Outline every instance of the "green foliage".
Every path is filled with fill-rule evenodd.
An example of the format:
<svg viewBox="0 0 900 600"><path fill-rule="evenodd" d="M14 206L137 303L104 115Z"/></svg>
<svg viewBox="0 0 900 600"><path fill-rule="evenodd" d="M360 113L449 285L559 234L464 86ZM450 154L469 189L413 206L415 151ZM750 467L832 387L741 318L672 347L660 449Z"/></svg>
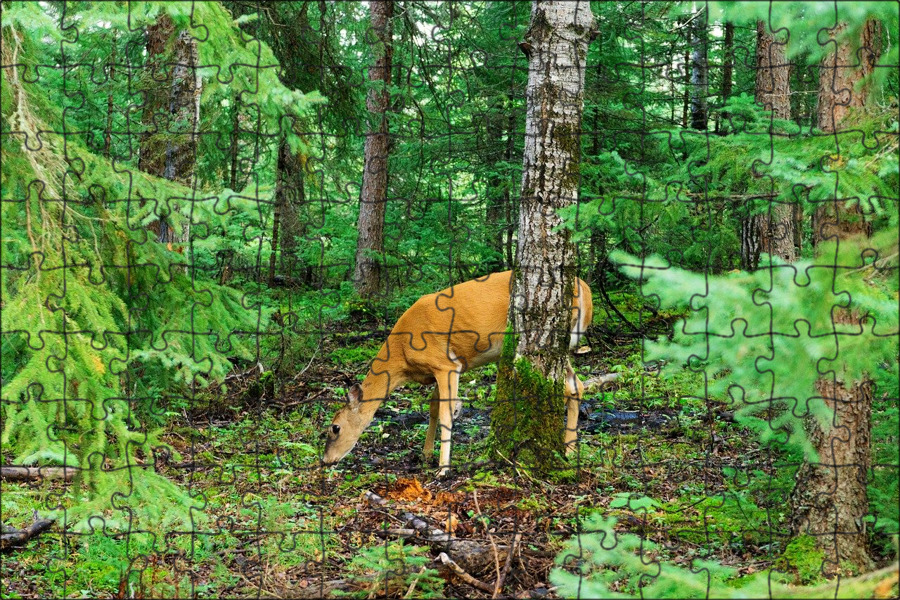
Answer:
<svg viewBox="0 0 900 600"><path fill-rule="evenodd" d="M426 567L432 561L428 555L429 549L424 547L408 546L400 542L391 542L384 545L364 548L351 560L348 566L350 572L367 581L368 585L357 592L338 592L341 597L360 598L370 597L374 594L385 597L405 594L415 581L416 597L427 598L443 598L444 582L436 570Z"/></svg>
<svg viewBox="0 0 900 600"><path fill-rule="evenodd" d="M815 587L795 587L787 585L780 573L775 569L742 576L733 568L723 566L713 561L693 559L687 567L674 564L667 559L666 551L662 546L633 534L616 531L616 520L593 514L582 522L580 532L565 543L556 560L558 567L551 572L550 580L559 587L559 595L564 598L857 598L870 597L882 581L890 579L893 574L886 570L880 577L852 579L842 578ZM815 555L805 555L812 561Z"/></svg>
<svg viewBox="0 0 900 600"><path fill-rule="evenodd" d="M662 304L689 307L687 319L675 325L673 340L663 339L647 346L647 359L667 359L670 371L684 366L705 376L698 394L705 398L727 399L735 405L735 418L756 432L764 443L795 446L810 460L817 458L802 425L803 417L811 413L826 430L832 427L833 414L816 390L816 382L831 373L841 381L856 381L872 370L873 363L894 358L898 354L896 333L898 319L896 302L859 278L820 263L800 262L792 266L777 266L750 273L738 272L716 277L679 270L654 257L642 260L619 253L613 257L625 273L642 282L645 296L657 297ZM861 249L843 242L839 254L833 244L822 247L822 255L844 266L859 261Z"/></svg>

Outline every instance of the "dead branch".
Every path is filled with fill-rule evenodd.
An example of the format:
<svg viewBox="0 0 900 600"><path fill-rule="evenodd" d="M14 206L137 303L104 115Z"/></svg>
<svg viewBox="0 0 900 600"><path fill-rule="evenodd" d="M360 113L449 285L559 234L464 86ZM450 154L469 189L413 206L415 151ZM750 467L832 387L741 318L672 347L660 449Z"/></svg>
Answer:
<svg viewBox="0 0 900 600"><path fill-rule="evenodd" d="M507 576L511 568L512 558L515 554L522 537L522 533L517 533L514 538L511 548L507 555L506 561L503 570L495 584L495 588L493 593L492 598L496 599L499 595L505 582Z"/></svg>
<svg viewBox="0 0 900 600"><path fill-rule="evenodd" d="M6 551L18 546L22 546L31 539L50 529L54 522L52 519L37 519L28 527L22 530L4 525L2 527L2 535L0 535L0 551Z"/></svg>
<svg viewBox="0 0 900 600"><path fill-rule="evenodd" d="M435 561L440 562L450 570L455 575L460 579L471 586L489 593L494 593L494 587L478 580L470 575L448 556L445 552L441 552Z"/></svg>
<svg viewBox="0 0 900 600"><path fill-rule="evenodd" d="M55 479L63 479L68 482L73 478L77 470L75 467L32 467L9 465L4 466L0 466L0 477L10 481L23 481Z"/></svg>

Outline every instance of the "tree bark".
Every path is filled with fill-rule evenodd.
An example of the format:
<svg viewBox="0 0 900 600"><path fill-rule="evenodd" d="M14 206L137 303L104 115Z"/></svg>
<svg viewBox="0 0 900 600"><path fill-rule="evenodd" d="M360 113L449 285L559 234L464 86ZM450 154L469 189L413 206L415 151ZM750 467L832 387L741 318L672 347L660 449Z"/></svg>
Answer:
<svg viewBox="0 0 900 600"><path fill-rule="evenodd" d="M829 33L832 40L838 37L844 37L836 46L836 50L824 58L820 70L817 116L819 129L826 132L834 132L844 121L851 109L863 109L870 91L864 80L871 75L882 51L882 27L879 21L870 18L861 31L860 47L857 53L851 52L851 42L842 34L847 28L847 23L840 23Z"/></svg>
<svg viewBox="0 0 900 600"><path fill-rule="evenodd" d="M882 50L881 45L882 34L880 21L870 19L862 29L859 49L857 54L851 53L851 43L846 37L836 46L836 50L824 58L820 70L817 116L819 129L828 133L838 131L852 110L860 111L864 109L870 91L866 80L872 73ZM858 205L849 208L833 202L817 209L813 218L813 243L859 234L870 235L872 231L864 219ZM847 27L847 23L839 23L831 33L832 39L840 37ZM858 66L855 59L858 53L859 58Z"/></svg>
<svg viewBox="0 0 900 600"><path fill-rule="evenodd" d="M764 20L757 20L756 73L756 102L772 112L776 119L790 119L790 86L789 82L790 66L785 55L785 45L776 42L774 34L770 32Z"/></svg>
<svg viewBox="0 0 900 600"><path fill-rule="evenodd" d="M685 32L684 69L684 89L682 101L682 128L686 129L688 127L690 107L691 91L691 58L692 28L686 25Z"/></svg>
<svg viewBox="0 0 900 600"><path fill-rule="evenodd" d="M832 427L824 432L811 418L808 422L808 434L815 445L819 456L819 463L805 463L798 472L797 481L791 500L793 509L791 523L794 535L809 535L815 538L819 547L825 552L826 561L824 567L825 573L836 573L848 564L867 570L873 566L867 548L865 517L869 510L867 486L871 461L870 446L872 382L867 379L848 384L836 379L830 381L823 379L817 383L817 391L835 413Z"/></svg>
<svg viewBox="0 0 900 600"><path fill-rule="evenodd" d="M151 71L154 85L147 90L142 120L146 128L140 147L139 168L144 172L189 186L193 184L196 158L201 86L201 78L197 67L199 58L196 39L187 31L175 32L175 24L168 15L163 14L147 30L147 63ZM160 219L148 227L157 234L158 242L184 241L186 232L172 232L164 215L160 215ZM157 212L165 212L164 199L158 199Z"/></svg>
<svg viewBox="0 0 900 600"><path fill-rule="evenodd" d="M529 64L529 77L526 92L526 133L518 231L518 244L508 321L515 335L506 336L498 379L498 404L492 414L492 433L496 448L510 460L524 459L540 471L555 467L563 450L565 387L571 324L571 307L576 279L575 248L567 231L559 229L558 209L577 203L580 180L580 141L587 48L594 33L594 21L588 1L535 0L532 4L531 22L525 38Z"/></svg>
<svg viewBox="0 0 900 600"><path fill-rule="evenodd" d="M768 211L760 214L749 214L743 219L741 238L741 261L743 270L755 270L758 266L760 253L764 252L791 263L797 259L795 247L795 221L793 204L784 204L770 200ZM756 69L756 102L772 112L776 119L790 119L790 67L785 56L785 45L777 43L764 21L758 20L757 25Z"/></svg>
<svg viewBox="0 0 900 600"><path fill-rule="evenodd" d="M729 21L724 24L723 55L723 63L721 93L722 105L726 105L732 93L733 87L734 45L734 36L735 28L733 22ZM720 119L724 121L731 117L727 111L722 111ZM717 126L717 131L722 127Z"/></svg>
<svg viewBox="0 0 900 600"><path fill-rule="evenodd" d="M391 20L394 8L394 0L371 0L369 4L372 33L376 38L373 44L373 54L377 59L367 73L372 84L367 97L367 107L371 119L365 144L365 162L361 194L355 271L354 278L357 292L363 297L372 297L380 290L382 281L381 266L376 255L384 252L384 227L387 197L389 144L388 111L390 104L391 65L393 52Z"/></svg>
<svg viewBox="0 0 900 600"><path fill-rule="evenodd" d="M691 128L699 130L708 130L708 33L707 20L708 14L704 8L701 12L694 16L691 23L692 32L691 51Z"/></svg>
<svg viewBox="0 0 900 600"><path fill-rule="evenodd" d="M863 519L868 512L867 484L871 462L870 453L872 382L867 375L857 381L846 382L835 377L820 380L817 385L819 393L834 412L832 426L826 431L810 420L808 430L819 457L819 463L805 463L797 474L798 482L791 497L793 534L814 536L826 556L824 571L837 574L847 563L863 569L871 566L866 540L866 525ZM861 34L860 65L856 66L847 39L838 43L835 52L824 59L821 67L817 113L819 128L827 132L839 131L853 108L864 109L868 94L865 78L871 74L880 54L881 24L871 19L865 25ZM861 234L868 234L868 229L857 206L849 209L835 202L816 210L813 242L829 239L843 240ZM859 315L837 310L834 319L839 322L859 324ZM848 27L842 22L830 33L836 37Z"/></svg>

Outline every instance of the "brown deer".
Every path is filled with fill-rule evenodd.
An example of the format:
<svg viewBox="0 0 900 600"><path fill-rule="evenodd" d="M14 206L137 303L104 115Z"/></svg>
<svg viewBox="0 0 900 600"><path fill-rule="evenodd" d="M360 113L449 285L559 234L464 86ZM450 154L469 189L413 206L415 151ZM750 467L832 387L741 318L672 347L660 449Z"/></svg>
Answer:
<svg viewBox="0 0 900 600"><path fill-rule="evenodd" d="M424 450L426 461L433 453L437 423L441 423L439 477L449 470L453 418L458 416L462 403L458 396L459 377L464 371L498 361L501 353L508 318L511 270L468 281L420 298L400 317L374 360L364 381L351 387L348 393L349 404L337 412L327 432L323 463L334 464L351 451L365 428L370 424L377 409L395 388L408 381L436 385L430 400L430 415ZM584 281L578 278L572 305L570 349L575 347L591 323L593 311L591 291ZM579 407L584 387L569 365L566 381L567 420L564 440L568 452L574 448Z"/></svg>

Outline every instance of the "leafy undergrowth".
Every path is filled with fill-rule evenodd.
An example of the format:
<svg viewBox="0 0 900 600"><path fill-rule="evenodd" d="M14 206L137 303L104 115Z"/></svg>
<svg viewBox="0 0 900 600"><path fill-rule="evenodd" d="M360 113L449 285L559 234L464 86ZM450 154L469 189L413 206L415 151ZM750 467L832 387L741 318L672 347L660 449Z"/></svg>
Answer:
<svg viewBox="0 0 900 600"><path fill-rule="evenodd" d="M442 547L411 532L407 514L482 549L484 560L465 565L470 576L492 585L504 570L503 595L556 596L550 576L557 555L591 517L617 518L616 531L634 533L655 544L654 557L687 568L697 560L715 561L740 576L778 567L797 583L817 584L818 574L805 562L796 560L797 542L790 546L785 513L794 473L787 457L768 454L729 418L729 406L691 396L695 375L688 372L668 380L658 378L656 367L642 364L638 340L595 338L593 351L575 356L574 363L584 381L601 373L619 372L619 379L602 389L589 391L581 415L581 443L569 470L547 483L511 466L487 461L486 440L495 373L493 366L464 375L460 388L467 402L454 431L452 476L439 481L420 455L427 426L426 387L401 387L381 409L353 452L334 468L321 471L317 462L323 447L318 435L381 341L372 337L348 344L348 333L330 348L320 348L302 376L271 382L258 373L233 380L228 395L188 406L169 424L165 439L172 449L156 453L156 470L188 491L201 506L194 530L168 533L105 531L98 519L91 535L44 534L2 561L3 598L34 597L313 597L334 588L352 597L487 597L491 595L449 575L434 561ZM4 484L3 521L15 525L29 521L33 509L44 511L61 497L67 484L56 481L37 486ZM507 569L504 549L514 544L517 550ZM882 552L890 559L890 544L881 539ZM373 502L367 491L385 500Z"/></svg>

